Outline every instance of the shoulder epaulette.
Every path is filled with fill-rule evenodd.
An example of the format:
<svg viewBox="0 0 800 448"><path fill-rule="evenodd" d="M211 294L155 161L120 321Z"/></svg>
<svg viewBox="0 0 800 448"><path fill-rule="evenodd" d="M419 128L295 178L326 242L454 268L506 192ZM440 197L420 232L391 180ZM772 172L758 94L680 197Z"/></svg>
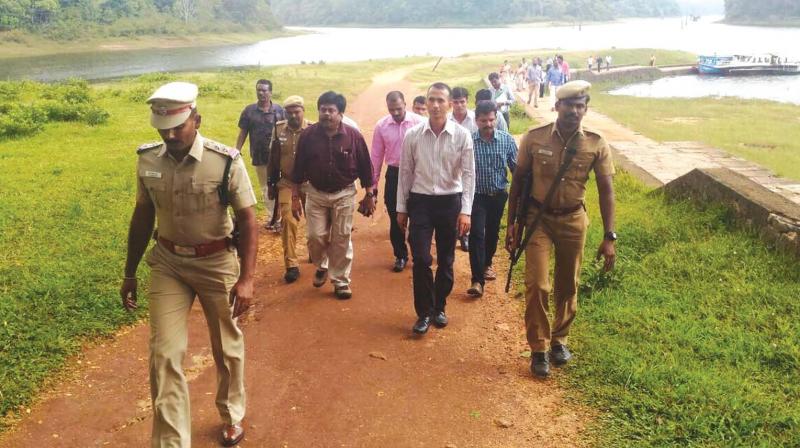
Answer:
<svg viewBox="0 0 800 448"><path fill-rule="evenodd" d="M547 123L537 126L530 127L527 131L528 132L533 132L545 129L545 128L549 128L554 123Z"/></svg>
<svg viewBox="0 0 800 448"><path fill-rule="evenodd" d="M163 142L150 142L152 143L147 143L142 145L138 147L137 152L137 154L141 154L149 150L162 146Z"/></svg>
<svg viewBox="0 0 800 448"><path fill-rule="evenodd" d="M592 134L601 137L603 136L602 133L596 130L584 127L583 126L583 130L585 134Z"/></svg>
<svg viewBox="0 0 800 448"><path fill-rule="evenodd" d="M204 148L208 149L235 159L240 156L240 151L232 147L210 140L206 139L204 142Z"/></svg>

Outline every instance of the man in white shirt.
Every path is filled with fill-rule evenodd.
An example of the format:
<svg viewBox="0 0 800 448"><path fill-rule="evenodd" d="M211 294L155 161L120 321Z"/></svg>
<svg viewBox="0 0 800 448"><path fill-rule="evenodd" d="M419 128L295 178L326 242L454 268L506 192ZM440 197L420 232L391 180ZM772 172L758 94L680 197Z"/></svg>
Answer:
<svg viewBox="0 0 800 448"><path fill-rule="evenodd" d="M492 94L492 99L496 104L501 112L506 122L510 126L510 106L515 102L514 97L506 85L502 84L500 80L500 76L496 73L492 73L488 76L491 86L490 91Z"/></svg>
<svg viewBox="0 0 800 448"><path fill-rule="evenodd" d="M452 90L452 111L448 115L448 119L464 127L472 134L478 131L478 127L475 121L475 116L474 112L468 108L468 101L469 93L467 89L463 87L454 87Z"/></svg>
<svg viewBox="0 0 800 448"><path fill-rule="evenodd" d="M397 200L398 223L404 231L409 225L409 239L413 260L413 286L415 310L418 318L412 329L415 334L423 334L428 331L431 321L439 328L445 327L448 322L445 312L446 299L453 287L453 266L456 237L468 233L475 186L475 167L472 137L468 130L446 118L452 102L452 90L447 84L436 82L428 89L426 103L430 118L408 130L403 141L399 172ZM431 243L435 236L437 250L437 270L435 278L432 271Z"/></svg>

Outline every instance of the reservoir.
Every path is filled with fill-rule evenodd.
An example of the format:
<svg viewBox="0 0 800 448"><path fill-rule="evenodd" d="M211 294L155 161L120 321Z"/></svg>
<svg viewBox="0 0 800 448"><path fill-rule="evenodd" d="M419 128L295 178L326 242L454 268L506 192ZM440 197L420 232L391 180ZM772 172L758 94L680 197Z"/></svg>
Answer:
<svg viewBox="0 0 800 448"><path fill-rule="evenodd" d="M77 77L94 80L156 72L202 70L227 67L284 65L323 61L328 62L356 61L426 55L452 57L469 53L515 51L537 48L557 51L620 48L649 48L683 50L699 54L729 53L750 54L773 53L800 61L800 28L760 27L745 27L716 23L721 17L703 17L700 21L687 23L680 17L652 19L628 19L605 23L554 26L541 24L517 25L500 28L290 28L307 34L263 41L252 44L215 47L112 51L4 59L0 65L0 79L31 79L49 81ZM569 61L573 67L583 66L585 61Z"/></svg>

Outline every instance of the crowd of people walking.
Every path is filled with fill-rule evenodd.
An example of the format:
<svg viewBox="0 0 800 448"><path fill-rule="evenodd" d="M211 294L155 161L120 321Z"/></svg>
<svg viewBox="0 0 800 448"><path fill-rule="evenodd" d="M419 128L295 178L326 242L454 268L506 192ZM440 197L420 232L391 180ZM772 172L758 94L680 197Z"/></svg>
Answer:
<svg viewBox="0 0 800 448"><path fill-rule="evenodd" d="M272 101L273 82L263 79L255 83L256 102L244 108L238 121L239 133L235 149L199 135L198 86L181 82L165 84L149 98L151 123L163 141L138 147L136 203L128 236L128 253L120 295L126 310L137 307L137 268L152 238L157 241L145 258L150 268L150 377L154 417L152 446L189 447L191 431L187 383L180 364L187 350L187 316L195 297L199 297L208 325L218 376L217 406L222 422L222 444L231 447L243 439L245 406L243 334L236 320L253 302L258 232L255 209L256 195L239 150L249 138L249 153L266 207L265 228L282 234L284 281L294 283L302 276L296 246L300 220L305 216L309 258L315 269L310 284L319 289L330 282L337 300L352 299L351 276L354 255L352 235L354 214L373 216L377 207L380 178L384 175L383 201L390 219L388 227L392 263L386 267L398 274L412 263L413 335L422 336L433 326L441 329L450 324L445 305L455 286L454 263L457 240L468 250L472 278L463 290L476 300L483 296L486 282L498 278L493 263L500 237L501 222L508 206L505 248L511 253L525 250L526 333L532 352L531 373L546 378L552 364L563 365L572 359L566 340L577 309L577 285L588 223L584 202L585 186L591 171L596 175L605 237L596 254L610 270L615 261L614 201L611 177L615 173L609 149L603 138L580 124L589 106L589 82L570 81L569 64L557 54L543 64L537 57L513 71L506 60L500 71L488 74L489 86L475 93L475 108L469 108L469 90L436 81L407 108L404 92L389 91L385 98L386 115L376 123L370 149L356 122L346 116L347 99L332 90L317 97L318 123L305 118L306 100L298 95L287 96L280 105ZM515 87L528 90L536 105L546 82L558 120L525 132L519 144L508 131ZM551 249L555 254L553 287L549 281ZM548 302L553 298L555 320L548 318ZM359 184L364 196L357 202Z"/></svg>

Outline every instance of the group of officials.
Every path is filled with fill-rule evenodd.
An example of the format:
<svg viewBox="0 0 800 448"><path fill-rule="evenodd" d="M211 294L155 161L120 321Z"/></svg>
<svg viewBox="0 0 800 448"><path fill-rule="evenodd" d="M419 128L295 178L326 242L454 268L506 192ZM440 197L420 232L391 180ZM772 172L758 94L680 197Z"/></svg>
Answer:
<svg viewBox="0 0 800 448"><path fill-rule="evenodd" d="M189 447L191 432L188 391L181 365L187 346L187 316L196 296L206 316L218 378L216 404L223 423L221 438L224 446L235 446L244 436L243 336L236 319L249 308L252 300L258 229L255 210L256 197L239 151L247 138L267 209L267 226L282 233L286 282L294 282L300 274L295 245L299 220L305 214L310 260L316 268L311 284L319 288L330 280L336 298L349 300L353 250L351 236L354 212L369 216L375 212L379 178L386 164L384 202L388 211L395 272L403 272L411 253L414 305L417 317L411 331L422 335L433 325L443 329L449 322L444 310L454 282L453 267L456 241L468 234L472 282L467 292L474 297L482 297L485 281L497 278L492 263L507 199L509 204L505 247L511 252L525 250L526 332L532 351L531 372L538 377L548 376L551 362L561 366L571 359L566 340L577 309L577 288L588 220L584 203L585 185L592 170L596 175L605 235L597 254L611 270L615 257L613 166L609 149L602 137L580 125L588 108L590 84L578 80L559 89L556 122L527 131L519 147L508 132L499 128L503 116L490 91L478 93L475 111L466 109L467 90L438 82L413 101L413 112L407 111L404 95L396 90L386 96L387 115L376 124L371 152L357 126L345 123L346 98L336 92L326 92L317 99L318 123L305 120L305 100L297 95L286 98L282 107L272 102L272 82L259 80L256 87L258 102L245 108L240 117L236 149L200 136L201 117L197 105L198 86L180 81L163 85L149 99L151 122L162 140L138 148L136 203L129 230L127 259L120 295L127 310L137 307L137 268L152 238L156 241L145 257L150 269L150 381L154 415L152 447ZM554 248L554 287L549 282L549 258ZM555 307L552 325L547 315L551 291ZM432 241L436 243L437 269L433 273ZM357 204L356 180L366 192ZM507 171L514 173L509 193Z"/></svg>

